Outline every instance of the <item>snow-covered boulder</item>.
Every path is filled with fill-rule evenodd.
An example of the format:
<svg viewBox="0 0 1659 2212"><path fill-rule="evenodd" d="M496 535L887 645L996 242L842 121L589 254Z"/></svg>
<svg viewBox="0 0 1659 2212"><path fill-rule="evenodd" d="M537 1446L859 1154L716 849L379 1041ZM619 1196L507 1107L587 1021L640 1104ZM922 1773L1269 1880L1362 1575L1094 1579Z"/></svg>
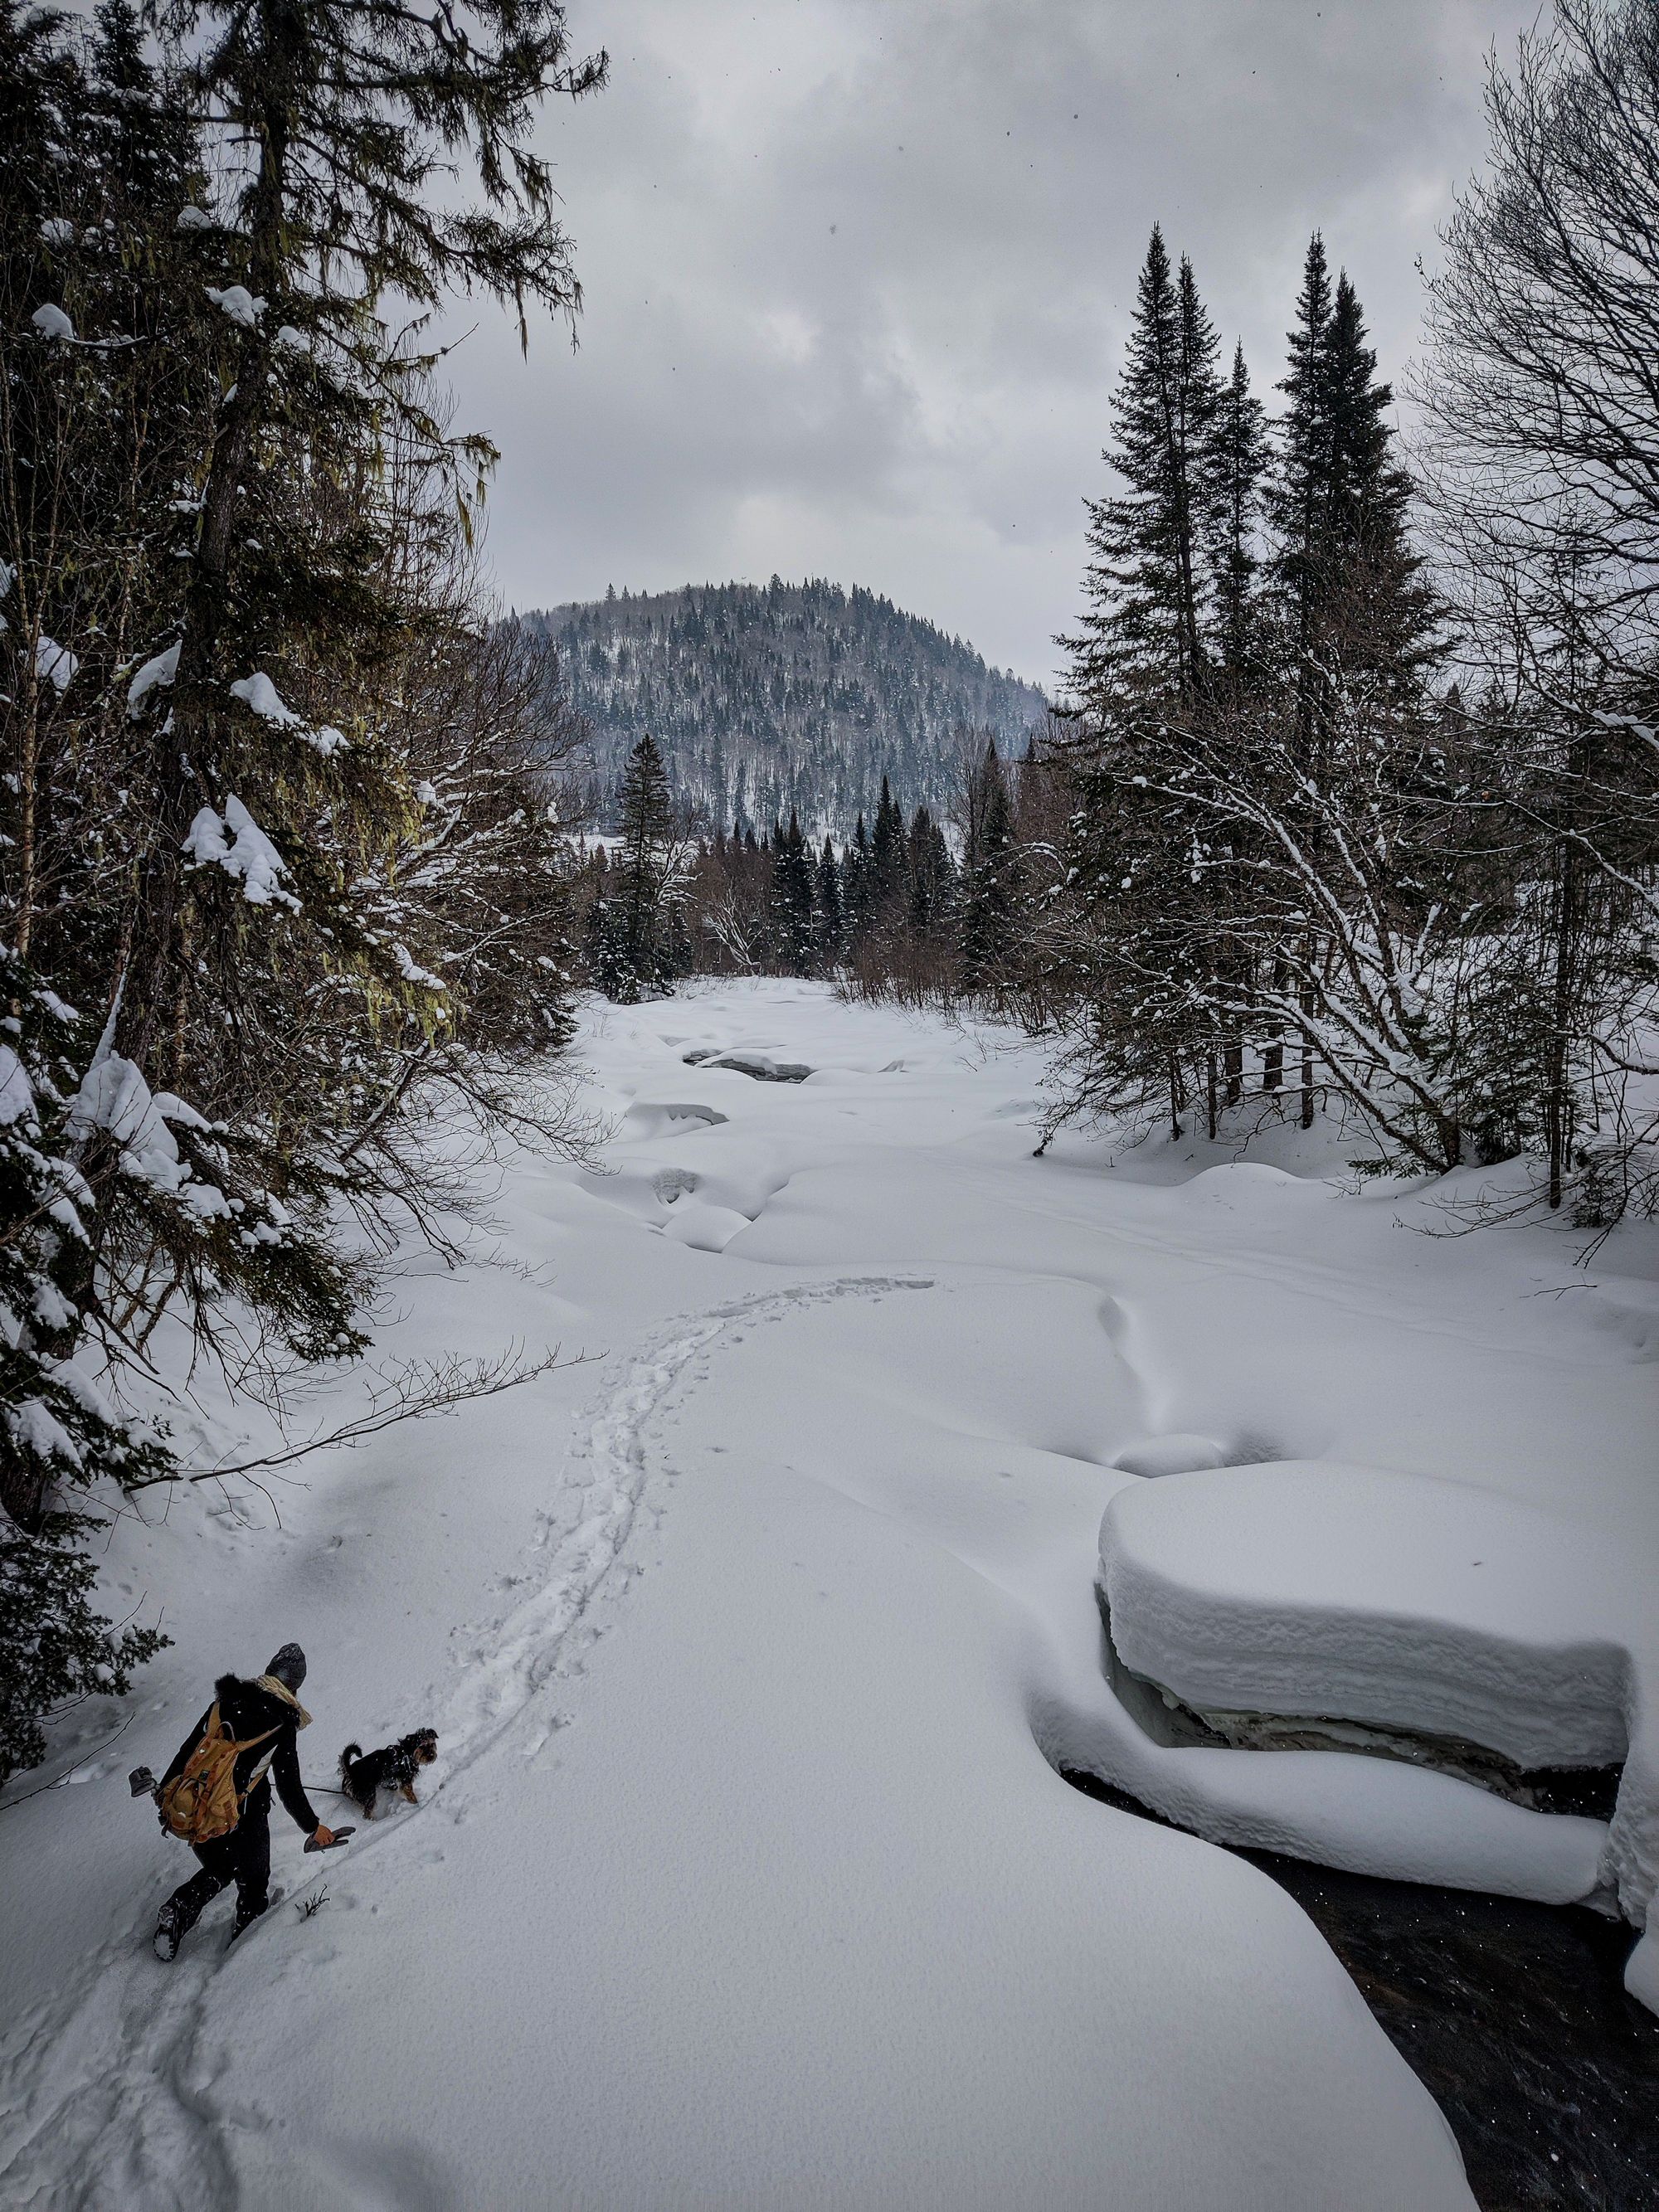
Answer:
<svg viewBox="0 0 1659 2212"><path fill-rule="evenodd" d="M1630 1917L1643 1923L1659 1869L1659 1796L1651 1717L1656 1644L1649 1603L1636 1577L1613 1547L1570 1522L1478 1487L1382 1469L1314 1461L1187 1472L1127 1485L1113 1497L1102 1523L1099 1559L1114 1649L1124 1665L1206 1717L1267 1715L1361 1724L1383 1732L1479 1746L1522 1769L1606 1766L1626 1762L1603 1874Z"/></svg>
<svg viewBox="0 0 1659 2212"><path fill-rule="evenodd" d="M734 1237L752 1225L749 1218L735 1210L696 1199L688 1199L676 1205L662 1231L667 1237L690 1249L715 1253L721 1252Z"/></svg>
<svg viewBox="0 0 1659 2212"><path fill-rule="evenodd" d="M1193 1471L1120 1490L1105 1513L1101 1557L1115 1644L1123 1661L1197 1709L1329 1717L1470 1741L1528 1767L1613 1764L1626 1756L1629 1658L1607 1624L1607 1580L1558 1522L1484 1490L1388 1471L1311 1462Z"/></svg>
<svg viewBox="0 0 1659 2212"><path fill-rule="evenodd" d="M627 1139L657 1139L724 1125L729 1117L712 1107L692 1102L641 1102L629 1105L623 1119L623 1133Z"/></svg>
<svg viewBox="0 0 1659 2212"><path fill-rule="evenodd" d="M1141 1438L1119 1450L1115 1464L1121 1471L1145 1478L1160 1478L1198 1470L1219 1468L1226 1464L1226 1449L1218 1439L1183 1431L1174 1431Z"/></svg>

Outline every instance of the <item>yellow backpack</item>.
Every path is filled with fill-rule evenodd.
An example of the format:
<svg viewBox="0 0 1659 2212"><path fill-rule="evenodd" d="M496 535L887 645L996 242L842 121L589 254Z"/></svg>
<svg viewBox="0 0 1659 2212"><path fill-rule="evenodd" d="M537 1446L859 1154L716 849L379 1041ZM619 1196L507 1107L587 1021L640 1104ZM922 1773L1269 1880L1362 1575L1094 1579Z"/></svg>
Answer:
<svg viewBox="0 0 1659 2212"><path fill-rule="evenodd" d="M205 1843L228 1834L239 1823L246 1799L263 1770L250 1777L246 1790L236 1790L234 1765L240 1752L279 1733L275 1726L250 1739L236 1741L221 1718L216 1700L210 1711L205 1729L177 1777L158 1794L157 1802L164 1825L173 1834L192 1845Z"/></svg>

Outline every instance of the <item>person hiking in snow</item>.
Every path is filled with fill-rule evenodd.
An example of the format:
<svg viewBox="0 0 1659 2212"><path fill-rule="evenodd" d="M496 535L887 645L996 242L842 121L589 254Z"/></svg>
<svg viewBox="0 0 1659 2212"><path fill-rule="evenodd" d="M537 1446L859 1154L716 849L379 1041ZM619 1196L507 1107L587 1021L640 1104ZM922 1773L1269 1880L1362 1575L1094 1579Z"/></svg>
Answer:
<svg viewBox="0 0 1659 2212"><path fill-rule="evenodd" d="M264 1674L250 1682L227 1673L215 1683L215 1701L185 1741L155 1792L163 1828L191 1844L202 1869L178 1888L161 1908L153 1940L156 1956L166 1963L175 1958L180 1941L213 1897L234 1881L237 1891L233 1942L269 1905L270 1779L273 1776L284 1808L318 1849L330 1848L336 1838L319 1820L307 1796L300 1772L296 1733L311 1720L296 1697L307 1665L299 1644L289 1642L274 1655Z"/></svg>

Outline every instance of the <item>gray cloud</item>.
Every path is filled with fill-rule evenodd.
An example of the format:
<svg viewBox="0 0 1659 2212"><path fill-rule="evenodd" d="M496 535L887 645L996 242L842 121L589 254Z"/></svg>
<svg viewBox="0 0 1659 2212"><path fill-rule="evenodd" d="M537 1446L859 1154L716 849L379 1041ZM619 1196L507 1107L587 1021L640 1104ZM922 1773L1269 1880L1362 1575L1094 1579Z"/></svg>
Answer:
<svg viewBox="0 0 1659 2212"><path fill-rule="evenodd" d="M521 605L714 577L819 574L867 584L969 638L989 659L1043 681L1055 666L1050 635L1073 615L1082 557L1082 495L1103 484L1099 453L1134 279L1153 219L1193 261L1225 339L1239 334L1263 395L1279 375L1306 235L1316 224L1356 280L1386 371L1397 376L1418 342L1418 254L1431 258L1454 187L1480 158L1482 55L1534 18L1529 0L575 0L575 38L611 49L613 87L595 101L547 118L587 300L576 355L551 327L534 331L528 364L505 323L488 315L452 361L463 419L494 434L506 458L491 499L489 555L504 599Z"/></svg>

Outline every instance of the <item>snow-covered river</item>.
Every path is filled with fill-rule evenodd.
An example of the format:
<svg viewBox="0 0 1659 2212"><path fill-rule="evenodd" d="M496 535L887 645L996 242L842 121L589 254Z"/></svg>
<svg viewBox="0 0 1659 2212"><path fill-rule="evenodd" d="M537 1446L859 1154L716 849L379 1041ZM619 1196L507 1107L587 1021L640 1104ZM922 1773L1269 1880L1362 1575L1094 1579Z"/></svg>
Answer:
<svg viewBox="0 0 1659 2212"><path fill-rule="evenodd" d="M86 1714L0 1823L9 2014L0 2048L0 2199L21 2205L293 2208L1101 2207L1118 2212L1426 2212L1472 2202L1452 2135L1310 1921L1279 1885L1231 1852L1082 1796L1055 1768L1099 1771L1187 1827L1378 1872L1559 1899L1644 1875L1646 1828L1530 1810L1440 1771L1352 1753L1158 1743L1126 1715L1103 1678L1095 1583L1102 1512L1143 1467L1308 1463L1458 1483L1555 1524L1564 1619L1607 1558L1635 1574L1659 1560L1659 1489L1651 1450L1659 1266L1645 1231L1614 1240L1586 1273L1559 1232L1443 1237L1430 1195L1401 1184L1345 1188L1344 1148L1110 1152L1079 1137L1030 1157L1042 1057L1012 1034L837 1002L818 986L765 982L701 988L646 1009L590 1008L580 1047L611 1133L599 1171L515 1160L465 1267L410 1255L379 1336L393 1358L559 1344L569 1365L523 1390L301 1468L305 1483L231 1498L201 1488L114 1529L106 1564L112 1599L164 1611L175 1643L145 1675L121 1740L99 1749L119 1714ZM182 1856L126 1796L126 1768L165 1761L223 1668L252 1673L290 1636L308 1650L307 1776L325 1786L341 1743L439 1730L422 1796L322 1863L275 1816L281 1905L228 1956L219 1907L166 1970L143 1940ZM1639 1731L1643 1671L1614 1595L1600 1622L1613 1654L1584 1724ZM1511 1650L1497 1599L1478 1656Z"/></svg>

